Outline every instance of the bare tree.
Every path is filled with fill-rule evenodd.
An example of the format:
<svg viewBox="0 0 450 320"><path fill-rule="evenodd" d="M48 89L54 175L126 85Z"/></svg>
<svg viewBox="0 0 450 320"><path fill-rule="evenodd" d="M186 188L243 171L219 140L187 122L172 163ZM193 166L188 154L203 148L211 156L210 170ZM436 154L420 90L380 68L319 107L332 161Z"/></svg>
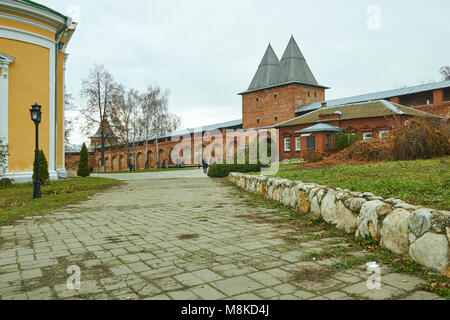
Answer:
<svg viewBox="0 0 450 320"><path fill-rule="evenodd" d="M450 80L450 66L446 65L448 66L444 66L440 68L440 72L443 77L444 80Z"/></svg>
<svg viewBox="0 0 450 320"><path fill-rule="evenodd" d="M71 144L70 140L70 136L73 130L74 126L75 118L67 113L75 110L75 105L72 103L73 99L72 94L66 92L64 96L64 107L65 111L64 116L64 136L65 146L66 150L71 149L73 145Z"/></svg>
<svg viewBox="0 0 450 320"><path fill-rule="evenodd" d="M153 87L149 86L142 95L142 119L145 132L146 141L145 146L145 158L146 168L148 168L148 148L147 141L150 136L161 136L174 131L181 125L181 121L179 117L170 113L168 110L168 91L163 91L159 86ZM156 145L157 165L159 168L159 150L158 139L156 139Z"/></svg>
<svg viewBox="0 0 450 320"><path fill-rule="evenodd" d="M139 144L142 140L145 130L142 114L141 101L141 94L135 89L126 90L121 85L119 98L117 99L114 107L111 112L111 121L114 128L117 133L126 153L128 168L131 164L133 168L136 168L136 155ZM133 152L133 156L130 158L130 147Z"/></svg>
<svg viewBox="0 0 450 320"><path fill-rule="evenodd" d="M133 152L133 170L136 170L136 155L138 146L142 142L145 130L145 125L143 121L142 115L142 111L141 96L139 92L133 89L130 89L127 94L128 102L131 107L131 137L132 139L131 144Z"/></svg>
<svg viewBox="0 0 450 320"><path fill-rule="evenodd" d="M125 89L123 86L118 86L118 97L115 101L115 106L112 108L110 116L113 127L119 138L119 140L122 144L127 158L127 166L129 166L131 160L129 156L130 139L131 123L131 108L127 100Z"/></svg>
<svg viewBox="0 0 450 320"><path fill-rule="evenodd" d="M105 168L105 147L107 142L112 136L108 120L113 106L118 97L119 87L115 82L112 75L101 65L96 64L93 68L89 70L89 75L82 82L81 96L87 98L87 102L86 105L80 108L80 112L86 120L85 125L85 131L89 130L94 127L98 126L99 128L98 132L100 136L101 166L101 172L104 172Z"/></svg>

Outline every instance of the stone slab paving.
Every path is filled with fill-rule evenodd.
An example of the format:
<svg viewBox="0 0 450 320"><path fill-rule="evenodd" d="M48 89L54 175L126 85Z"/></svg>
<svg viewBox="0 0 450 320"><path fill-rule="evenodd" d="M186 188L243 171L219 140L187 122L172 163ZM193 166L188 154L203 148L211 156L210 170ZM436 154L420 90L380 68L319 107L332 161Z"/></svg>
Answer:
<svg viewBox="0 0 450 320"><path fill-rule="evenodd" d="M143 299L156 300L179 299L240 299L244 300L267 299L296 299L344 300L357 298L370 299L440 299L437 295L415 289L422 280L409 276L390 272L388 268L383 268L381 289L369 290L366 285L368 276L361 267L344 271L332 271L327 267L334 261L304 261L304 255L330 245L343 244L343 239L336 237L291 242L283 239L291 231L276 220L275 209L251 206L244 200L246 196L232 187L205 177L200 170L136 174L100 175L106 177L110 176L125 181L123 185L94 196L82 203L72 205L44 216L31 217L0 228L0 299ZM79 266L81 273L81 289L68 290L67 283L69 266ZM320 281L298 276L298 271L307 270L323 275ZM274 223L253 221L245 217L255 215L273 218Z"/></svg>

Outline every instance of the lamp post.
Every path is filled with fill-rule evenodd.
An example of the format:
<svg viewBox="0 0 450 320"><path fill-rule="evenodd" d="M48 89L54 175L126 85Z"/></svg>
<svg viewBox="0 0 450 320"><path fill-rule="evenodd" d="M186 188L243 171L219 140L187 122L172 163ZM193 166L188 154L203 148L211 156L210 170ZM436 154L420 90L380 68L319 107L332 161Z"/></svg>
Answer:
<svg viewBox="0 0 450 320"><path fill-rule="evenodd" d="M38 133L39 135L38 128L39 124L41 121L41 106L36 103L31 107L30 112L32 121L35 123L35 157L34 176L35 174L34 183L34 189L33 198L36 199L41 198L40 180L39 175L39 152Z"/></svg>

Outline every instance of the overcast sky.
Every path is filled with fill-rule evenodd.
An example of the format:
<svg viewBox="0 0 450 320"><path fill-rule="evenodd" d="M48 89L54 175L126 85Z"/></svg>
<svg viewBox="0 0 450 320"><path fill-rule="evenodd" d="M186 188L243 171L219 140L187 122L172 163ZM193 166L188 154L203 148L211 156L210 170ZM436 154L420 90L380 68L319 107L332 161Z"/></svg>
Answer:
<svg viewBox="0 0 450 320"><path fill-rule="evenodd" d="M73 12L80 25L68 47L69 59L67 64L66 87L79 101L81 81L95 63L102 64L112 73L115 79L130 88L142 89L149 85L158 85L170 91L169 110L181 116L183 129L241 118L241 97L236 94L247 89L269 42L280 59L291 35L295 38L319 84L331 87L326 94L327 99L391 89L441 80L439 67L450 64L450 29L449 24L450 0L418 1L411 0L381 1L349 0L282 1L242 0L213 1L105 0L40 0L39 2L63 13ZM377 20L376 8L380 8L380 20Z"/></svg>

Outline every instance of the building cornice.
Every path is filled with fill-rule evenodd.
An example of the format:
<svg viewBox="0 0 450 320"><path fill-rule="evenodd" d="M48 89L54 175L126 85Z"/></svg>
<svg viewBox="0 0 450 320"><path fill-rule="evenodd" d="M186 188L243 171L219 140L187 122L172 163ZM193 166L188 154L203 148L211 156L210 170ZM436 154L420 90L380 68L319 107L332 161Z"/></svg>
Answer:
<svg viewBox="0 0 450 320"><path fill-rule="evenodd" d="M49 24L57 29L61 28L65 24L68 19L67 17L55 11L33 2L29 1L21 1L5 0L0 1L0 10L25 15L42 21Z"/></svg>
<svg viewBox="0 0 450 320"><path fill-rule="evenodd" d="M49 31L54 33L56 32L56 28L43 23L41 23L37 21L23 17L7 13L0 12L0 18L6 19L23 23Z"/></svg>

